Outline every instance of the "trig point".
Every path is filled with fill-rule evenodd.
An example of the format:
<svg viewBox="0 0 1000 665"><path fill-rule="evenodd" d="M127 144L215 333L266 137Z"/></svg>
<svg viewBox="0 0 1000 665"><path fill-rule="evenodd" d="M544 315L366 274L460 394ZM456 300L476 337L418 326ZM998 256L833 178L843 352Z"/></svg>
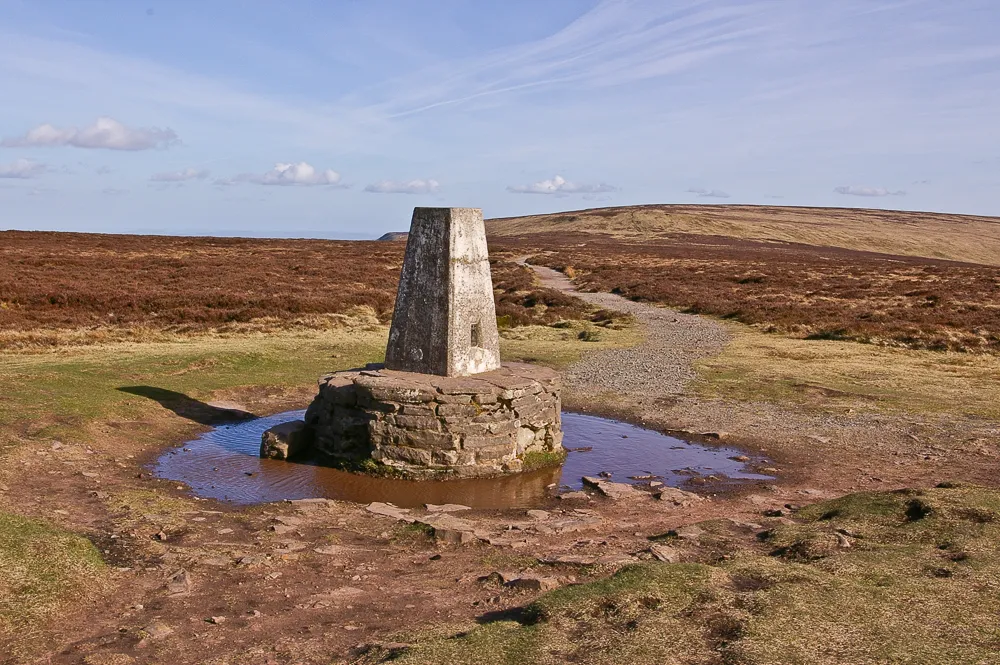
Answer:
<svg viewBox="0 0 1000 665"><path fill-rule="evenodd" d="M265 432L260 455L281 458L312 451L343 460L379 462L410 478L491 475L522 470L527 456L537 453L550 460L562 460L560 376L552 369L528 364L500 362L493 287L481 210L470 208L414 208L384 363L332 373L319 379L319 392L301 421Z"/></svg>
<svg viewBox="0 0 1000 665"><path fill-rule="evenodd" d="M499 344L490 267L482 211L476 208L414 208L386 354L386 369L447 376L464 376L491 371L500 368Z"/></svg>

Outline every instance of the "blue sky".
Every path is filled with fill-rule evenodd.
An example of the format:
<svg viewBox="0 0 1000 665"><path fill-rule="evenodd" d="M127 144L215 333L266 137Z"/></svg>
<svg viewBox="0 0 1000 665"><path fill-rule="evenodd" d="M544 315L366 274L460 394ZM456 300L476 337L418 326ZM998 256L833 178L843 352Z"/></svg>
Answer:
<svg viewBox="0 0 1000 665"><path fill-rule="evenodd" d="M268 236L367 237L407 227L412 206L475 206L491 217L636 203L728 203L876 207L1000 215L1000 4L993 0L570 0L484 2L469 0L192 1L0 0L0 228Z"/></svg>

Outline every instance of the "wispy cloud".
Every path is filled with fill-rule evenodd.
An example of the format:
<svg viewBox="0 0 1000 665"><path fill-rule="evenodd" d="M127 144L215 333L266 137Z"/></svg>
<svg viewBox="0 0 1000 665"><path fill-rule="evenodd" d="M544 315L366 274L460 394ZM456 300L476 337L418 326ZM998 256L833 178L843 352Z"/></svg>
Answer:
<svg viewBox="0 0 1000 665"><path fill-rule="evenodd" d="M882 187L860 186L840 186L833 189L837 194L867 197L902 196L906 194L904 190L892 191Z"/></svg>
<svg viewBox="0 0 1000 665"><path fill-rule="evenodd" d="M341 175L332 169L318 169L306 162L297 163L277 163L274 168L263 174L242 174L230 179L218 179L215 184L226 185L235 182L248 182L261 185L296 186L340 186Z"/></svg>
<svg viewBox="0 0 1000 665"><path fill-rule="evenodd" d="M525 185L511 185L507 187L507 191L512 193L529 194L561 195L606 193L619 191L617 187L606 183L592 184L578 184L568 181L560 175L556 175L552 178Z"/></svg>
<svg viewBox="0 0 1000 665"><path fill-rule="evenodd" d="M393 181L385 180L375 183L367 185L364 189L365 192L378 193L424 194L436 193L440 187L440 183L433 179L415 179L407 181Z"/></svg>
<svg viewBox="0 0 1000 665"><path fill-rule="evenodd" d="M129 193L129 190L109 187L101 190L101 193L107 196L119 196L124 195Z"/></svg>
<svg viewBox="0 0 1000 665"><path fill-rule="evenodd" d="M708 189L697 187L693 187L686 190L689 193L697 194L699 197L716 198L730 198L730 194L724 191L716 189Z"/></svg>
<svg viewBox="0 0 1000 665"><path fill-rule="evenodd" d="M35 178L44 173L48 170L45 165L28 159L20 158L9 164L0 164L0 178L15 179L28 179Z"/></svg>
<svg viewBox="0 0 1000 665"><path fill-rule="evenodd" d="M208 177L210 171L204 170L199 170L192 168L188 168L179 171L155 173L148 180L156 182L178 182L199 179L204 179Z"/></svg>
<svg viewBox="0 0 1000 665"><path fill-rule="evenodd" d="M81 129L76 127L58 128L50 124L43 124L35 127L22 136L4 138L0 143L4 147L53 147L68 146L80 148L137 151L169 146L180 141L172 129L146 128L131 128L110 117L99 117L94 123Z"/></svg>

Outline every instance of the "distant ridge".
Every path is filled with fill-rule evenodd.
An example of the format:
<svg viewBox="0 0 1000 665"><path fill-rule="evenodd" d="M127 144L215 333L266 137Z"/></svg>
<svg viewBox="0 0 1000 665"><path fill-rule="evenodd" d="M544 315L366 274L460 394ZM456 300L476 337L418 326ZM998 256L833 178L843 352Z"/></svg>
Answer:
<svg viewBox="0 0 1000 665"><path fill-rule="evenodd" d="M407 240L408 236L408 232L389 232L384 234L376 240L381 241L403 241Z"/></svg>
<svg viewBox="0 0 1000 665"><path fill-rule="evenodd" d="M675 234L690 234L788 242L891 254L955 260L990 265L1000 265L1000 218L968 215L871 209L790 207L741 205L649 205L599 208L547 214L486 220L487 234L491 236L517 236L541 233L599 233L636 241Z"/></svg>

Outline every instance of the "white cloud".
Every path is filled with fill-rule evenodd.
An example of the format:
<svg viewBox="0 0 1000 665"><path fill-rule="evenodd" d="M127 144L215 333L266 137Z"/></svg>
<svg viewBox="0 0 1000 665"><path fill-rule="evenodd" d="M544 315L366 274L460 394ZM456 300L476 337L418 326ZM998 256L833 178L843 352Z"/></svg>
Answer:
<svg viewBox="0 0 1000 665"><path fill-rule="evenodd" d="M568 181L558 174L551 179L544 180L528 185L508 186L507 191L513 193L547 194L552 195L587 194L614 192L618 191L617 187L605 183L595 184L576 184Z"/></svg>
<svg viewBox="0 0 1000 665"><path fill-rule="evenodd" d="M19 179L28 179L36 177L47 171L47 167L43 164L26 159L21 158L9 164L0 164L0 178Z"/></svg>
<svg viewBox="0 0 1000 665"><path fill-rule="evenodd" d="M391 181L386 180L367 185L363 191L375 193L431 194L437 192L440 186L439 182L433 179L415 179L403 182Z"/></svg>
<svg viewBox="0 0 1000 665"><path fill-rule="evenodd" d="M708 189L697 187L693 187L686 190L689 193L693 193L699 195L700 197L717 198L729 198L731 195L724 191L715 189Z"/></svg>
<svg viewBox="0 0 1000 665"><path fill-rule="evenodd" d="M210 173L206 170L197 170L192 168L188 168L180 171L170 172L162 172L154 174L149 177L150 181L159 182L178 182L196 179L206 179Z"/></svg>
<svg viewBox="0 0 1000 665"><path fill-rule="evenodd" d="M337 186L340 182L340 174L331 169L319 170L305 162L293 163L277 163L273 169L261 175L251 174L241 174L233 180L249 182L262 185ZM219 179L214 183L220 185L231 184L233 179Z"/></svg>
<svg viewBox="0 0 1000 665"><path fill-rule="evenodd" d="M83 128L70 127L61 129L49 124L42 124L30 130L23 136L5 138L0 142L0 146L9 147L45 147L70 146L79 148L136 151L168 146L180 141L172 129L146 128L131 128L110 117L99 117L93 124Z"/></svg>
<svg viewBox="0 0 1000 665"><path fill-rule="evenodd" d="M840 186L835 188L834 192L844 195L848 195L870 197L901 196L906 194L904 190L893 191L880 187L858 186Z"/></svg>

